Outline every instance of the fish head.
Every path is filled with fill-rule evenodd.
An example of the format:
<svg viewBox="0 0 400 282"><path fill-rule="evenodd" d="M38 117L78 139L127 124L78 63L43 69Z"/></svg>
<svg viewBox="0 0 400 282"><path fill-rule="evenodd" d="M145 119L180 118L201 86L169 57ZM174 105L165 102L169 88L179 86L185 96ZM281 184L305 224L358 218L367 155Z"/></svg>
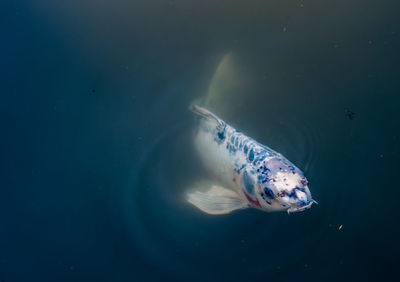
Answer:
<svg viewBox="0 0 400 282"><path fill-rule="evenodd" d="M287 210L288 213L295 212L299 212L309 208L315 202L312 198L308 185L308 181L301 170L296 167L286 159L277 157L266 161L257 169L259 181L258 182L260 194L267 205L265 205L266 207L271 206L277 210Z"/></svg>

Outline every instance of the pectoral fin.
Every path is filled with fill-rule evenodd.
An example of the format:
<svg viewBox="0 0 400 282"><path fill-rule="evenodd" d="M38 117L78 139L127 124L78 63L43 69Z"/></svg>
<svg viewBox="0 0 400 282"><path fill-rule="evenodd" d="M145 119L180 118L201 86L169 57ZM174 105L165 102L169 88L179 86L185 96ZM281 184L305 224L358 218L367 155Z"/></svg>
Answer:
<svg viewBox="0 0 400 282"><path fill-rule="evenodd" d="M195 191L189 192L186 195L187 201L206 213L215 215L220 214L226 214L238 209L242 209L247 207L248 203L241 198L237 193L233 191L217 185L212 185L208 190L204 185L199 185Z"/></svg>

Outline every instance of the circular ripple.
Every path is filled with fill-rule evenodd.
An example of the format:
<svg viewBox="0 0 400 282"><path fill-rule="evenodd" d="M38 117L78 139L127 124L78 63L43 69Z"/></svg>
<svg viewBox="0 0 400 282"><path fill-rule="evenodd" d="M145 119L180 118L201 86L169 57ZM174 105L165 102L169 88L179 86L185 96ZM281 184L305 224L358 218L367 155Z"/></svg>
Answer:
<svg viewBox="0 0 400 282"><path fill-rule="evenodd" d="M132 179L126 190L125 201L127 224L131 231L134 244L146 259L158 268L164 268L178 276L187 277L195 272L198 278L210 279L214 270L218 267L218 273L228 272L239 277L243 275L258 276L268 272L269 278L280 275L282 270L304 263L319 250L315 243L321 241L327 232L326 228L321 226L328 221L329 215L314 216L312 210L290 216L285 213L265 213L252 209L248 209L221 216L211 216L203 213L183 200L184 191L190 184L207 176L198 161L192 148L192 136L191 123L182 123L165 132L152 144L148 144L148 148L138 166L133 169ZM296 121L283 124L275 141L279 141L279 147L272 148L281 152L307 173L312 175L313 165L318 149L318 136L303 123Z"/></svg>

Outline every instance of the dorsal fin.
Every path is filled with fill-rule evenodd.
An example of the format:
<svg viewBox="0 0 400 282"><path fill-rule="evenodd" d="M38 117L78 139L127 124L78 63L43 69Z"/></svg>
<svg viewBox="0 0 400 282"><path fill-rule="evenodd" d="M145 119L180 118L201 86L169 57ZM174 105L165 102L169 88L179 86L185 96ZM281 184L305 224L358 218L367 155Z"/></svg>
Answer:
<svg viewBox="0 0 400 282"><path fill-rule="evenodd" d="M215 132L216 136L215 137L218 144L220 144L224 141L225 137L226 123L221 119L217 117L217 116L206 109L201 107L194 104L193 104L188 108L199 117L205 120L209 127L211 124L211 129L212 131L216 130Z"/></svg>
<svg viewBox="0 0 400 282"><path fill-rule="evenodd" d="M194 104L191 104L189 108L191 111L200 117L206 119L206 120L215 122L217 126L225 127L225 122L218 117L214 114L206 109Z"/></svg>

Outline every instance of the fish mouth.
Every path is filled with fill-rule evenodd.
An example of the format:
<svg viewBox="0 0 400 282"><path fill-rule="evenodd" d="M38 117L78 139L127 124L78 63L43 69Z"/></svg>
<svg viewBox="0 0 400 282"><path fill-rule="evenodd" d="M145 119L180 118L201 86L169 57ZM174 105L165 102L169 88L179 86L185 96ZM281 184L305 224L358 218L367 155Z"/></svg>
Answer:
<svg viewBox="0 0 400 282"><path fill-rule="evenodd" d="M287 209L287 212L290 213L300 212L310 208L311 207L313 203L317 203L313 200L311 200L308 204L304 205L299 207L300 206L292 206L291 208Z"/></svg>

